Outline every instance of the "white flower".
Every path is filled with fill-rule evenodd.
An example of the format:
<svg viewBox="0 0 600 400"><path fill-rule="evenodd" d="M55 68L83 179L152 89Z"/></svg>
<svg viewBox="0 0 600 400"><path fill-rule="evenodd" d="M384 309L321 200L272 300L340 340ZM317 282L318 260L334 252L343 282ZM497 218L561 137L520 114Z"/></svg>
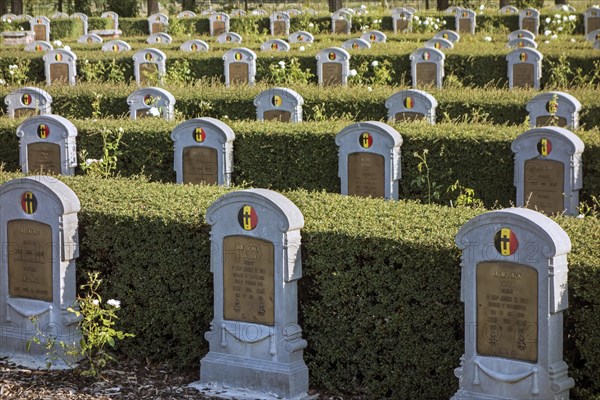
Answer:
<svg viewBox="0 0 600 400"><path fill-rule="evenodd" d="M419 17L415 15L414 17L413 15L413 19L416 21L419 21L421 19Z"/></svg>
<svg viewBox="0 0 600 400"><path fill-rule="evenodd" d="M118 130L119 133L124 133L124 129L121 127L119 127Z"/></svg>
<svg viewBox="0 0 600 400"><path fill-rule="evenodd" d="M102 159L98 160L99 159L86 159L85 161L86 165L91 165L93 164L102 162Z"/></svg>
<svg viewBox="0 0 600 400"><path fill-rule="evenodd" d="M581 219L583 219L585 216L583 214L579 214L576 218Z"/></svg>
<svg viewBox="0 0 600 400"><path fill-rule="evenodd" d="M97 299L93 299L92 302L95 306L98 306L99 304L99 300Z"/></svg>
<svg viewBox="0 0 600 400"><path fill-rule="evenodd" d="M543 44L547 44L551 43L547 40L543 42L545 43Z"/></svg>
<svg viewBox="0 0 600 400"><path fill-rule="evenodd" d="M555 13L554 18L560 20L561 18L560 14L556 14Z"/></svg>
<svg viewBox="0 0 600 400"><path fill-rule="evenodd" d="M366 9L367 8L366 5L361 5L360 8L362 9Z"/></svg>
<svg viewBox="0 0 600 400"><path fill-rule="evenodd" d="M377 67L379 64L377 60L373 60L375 61L372 61L371 66L373 67Z"/></svg>
<svg viewBox="0 0 600 400"><path fill-rule="evenodd" d="M557 39L557 35L555 34L551 36L550 39L555 40Z"/></svg>
<svg viewBox="0 0 600 400"><path fill-rule="evenodd" d="M300 46L299 49L299 51L303 51L301 52L305 51L305 46Z"/></svg>
<svg viewBox="0 0 600 400"><path fill-rule="evenodd" d="M87 59L85 59L84 62L84 64L89 64L89 60Z"/></svg>
<svg viewBox="0 0 600 400"><path fill-rule="evenodd" d="M425 19L427 20L423 21L424 26L425 25L429 25L430 22L429 19Z"/></svg>
<svg viewBox="0 0 600 400"><path fill-rule="evenodd" d="M66 45L68 46L64 46L64 50L70 51L71 50L70 46Z"/></svg>
<svg viewBox="0 0 600 400"><path fill-rule="evenodd" d="M481 4L479 8L479 10L483 11L485 8L484 4Z"/></svg>
<svg viewBox="0 0 600 400"><path fill-rule="evenodd" d="M14 75L14 70L9 70L9 74L12 75Z"/></svg>
<svg viewBox="0 0 600 400"><path fill-rule="evenodd" d="M310 28L314 27L314 25L312 22L308 24L308 27L312 27Z"/></svg>
<svg viewBox="0 0 600 400"><path fill-rule="evenodd" d="M438 28L439 30L439 25L437 24L432 25L435 27L433 28L437 30Z"/></svg>
<svg viewBox="0 0 600 400"><path fill-rule="evenodd" d="M152 107L146 112L149 114L155 117L160 116L160 112L157 107Z"/></svg>
<svg viewBox="0 0 600 400"><path fill-rule="evenodd" d="M572 38L569 40L573 43L577 42L576 41L576 39Z"/></svg>
<svg viewBox="0 0 600 400"><path fill-rule="evenodd" d="M21 29L19 30L24 31L24 28L22 27L19 28Z"/></svg>
<svg viewBox="0 0 600 400"><path fill-rule="evenodd" d="M556 29L560 32L563 31L564 28L561 26Z"/></svg>
<svg viewBox="0 0 600 400"><path fill-rule="evenodd" d="M58 47L62 46L62 42L59 40L55 40L53 43L53 45Z"/></svg>
<svg viewBox="0 0 600 400"><path fill-rule="evenodd" d="M370 87L367 87L367 91L371 92L373 90L372 87L368 86Z"/></svg>
<svg viewBox="0 0 600 400"><path fill-rule="evenodd" d="M445 20L443 20L442 23L442 25L446 25L447 21Z"/></svg>
<svg viewBox="0 0 600 400"><path fill-rule="evenodd" d="M351 76L352 77L357 75L357 70L355 69L351 69L349 72L349 76Z"/></svg>
<svg viewBox="0 0 600 400"><path fill-rule="evenodd" d="M14 65L13 63L13 65L9 65L9 70L18 69L18 65Z"/></svg>
<svg viewBox="0 0 600 400"><path fill-rule="evenodd" d="M2 86L6 84L6 81L4 79L0 79L0 85L2 85Z"/></svg>
<svg viewBox="0 0 600 400"><path fill-rule="evenodd" d="M483 40L486 42L491 42L492 40L493 39L489 36L485 36Z"/></svg>
<svg viewBox="0 0 600 400"><path fill-rule="evenodd" d="M563 21L565 21L565 23L568 19L568 16L564 15L563 17Z"/></svg>
<svg viewBox="0 0 600 400"><path fill-rule="evenodd" d="M119 300L111 299L110 298L107 302L107 304L116 308L120 308L121 303L120 302Z"/></svg>
<svg viewBox="0 0 600 400"><path fill-rule="evenodd" d="M544 33L545 36L550 36L552 33L553 32L549 30L545 30Z"/></svg>
<svg viewBox="0 0 600 400"><path fill-rule="evenodd" d="M576 20L576 16L574 15L569 15L568 17L569 21L574 21Z"/></svg>
<svg viewBox="0 0 600 400"><path fill-rule="evenodd" d="M545 20L545 23L548 24L551 22L551 18L549 17L548 16Z"/></svg>
<svg viewBox="0 0 600 400"><path fill-rule="evenodd" d="M282 67L285 67L285 61L282 60L277 63Z"/></svg>
<svg viewBox="0 0 600 400"><path fill-rule="evenodd" d="M9 18L5 21L10 24L11 22L12 24L12 20Z"/></svg>

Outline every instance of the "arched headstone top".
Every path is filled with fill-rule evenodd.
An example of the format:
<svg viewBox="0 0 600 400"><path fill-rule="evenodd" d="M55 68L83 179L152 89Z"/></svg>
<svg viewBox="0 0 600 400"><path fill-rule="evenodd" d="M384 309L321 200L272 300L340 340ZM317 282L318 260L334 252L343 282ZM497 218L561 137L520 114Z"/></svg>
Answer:
<svg viewBox="0 0 600 400"><path fill-rule="evenodd" d="M112 40L104 43L102 47L102 50L106 52L114 52L131 51L132 49L130 45L126 42L122 40Z"/></svg>
<svg viewBox="0 0 600 400"><path fill-rule="evenodd" d="M434 38L425 42L423 46L428 47L434 48L439 50L448 49L452 49L455 45L449 40L441 38Z"/></svg>
<svg viewBox="0 0 600 400"><path fill-rule="evenodd" d="M553 100L558 102L557 106L559 110L564 107L569 113L577 112L581 110L582 105L575 97L567 93L558 91L547 92L541 93L535 96L530 100L528 102L526 106L527 111L531 112L533 110L534 104L539 103L546 105Z"/></svg>
<svg viewBox="0 0 600 400"><path fill-rule="evenodd" d="M457 32L450 30L442 30L434 35L434 38L441 38L446 39L454 43L456 43L460 40L460 36Z"/></svg>
<svg viewBox="0 0 600 400"><path fill-rule="evenodd" d="M272 97L275 95L285 96L285 98L296 106L304 104L304 100L302 96L294 90L287 88L277 87L267 89L258 94L254 99L254 105L258 106L260 102L266 101L270 102Z"/></svg>
<svg viewBox="0 0 600 400"><path fill-rule="evenodd" d="M523 37L521 38L517 38L509 41L507 45L508 48L513 49L524 48L526 48L524 47L537 49L538 45L537 44L534 40L527 38Z"/></svg>
<svg viewBox="0 0 600 400"><path fill-rule="evenodd" d="M99 43L103 43L103 38L96 34L86 34L81 36L80 36L77 41L79 43L93 43L97 44Z"/></svg>
<svg viewBox="0 0 600 400"><path fill-rule="evenodd" d="M385 43L387 40L387 35L384 33L378 30L370 30L361 34L361 39L368 41L372 43Z"/></svg>
<svg viewBox="0 0 600 400"><path fill-rule="evenodd" d="M48 125L49 124L53 125L55 124L60 126L61 133L61 137L64 138L75 136L77 136L77 129L73 123L67 119L58 115L51 114L47 115L40 115L31 117L22 122L17 128L16 135L20 138L24 137L25 131L29 131L30 127L34 126L36 127L42 124Z"/></svg>
<svg viewBox="0 0 600 400"><path fill-rule="evenodd" d="M45 52L54 49L51 43L47 41L43 41L39 40L28 44L25 46L24 51L31 52Z"/></svg>
<svg viewBox="0 0 600 400"><path fill-rule="evenodd" d="M543 56L537 49L524 47L517 49L513 50L506 56L506 60L510 63L515 63L519 62L524 63L539 63L543 58Z"/></svg>
<svg viewBox="0 0 600 400"><path fill-rule="evenodd" d="M155 87L147 87L138 89L128 96L127 101L128 105L132 105L138 98L145 99L147 94L156 98L166 99L170 105L174 105L176 100L174 96L169 92L163 88Z"/></svg>
<svg viewBox="0 0 600 400"><path fill-rule="evenodd" d="M20 192L33 187L48 196L54 199L55 203L59 207L55 210L57 215L73 214L79 212L81 208L80 202L77 196L72 189L62 182L54 177L43 175L36 175L14 179L7 182L0 186L0 198L2 198L11 192L15 191Z"/></svg>
<svg viewBox="0 0 600 400"><path fill-rule="evenodd" d="M198 39L192 39L185 42L180 46L180 50L185 51L195 52L198 51L208 51L210 47L208 43L202 40Z"/></svg>
<svg viewBox="0 0 600 400"><path fill-rule="evenodd" d="M171 44L172 42L172 37L168 34L164 32L158 32L150 35L149 36L146 41L149 44Z"/></svg>
<svg viewBox="0 0 600 400"><path fill-rule="evenodd" d="M351 59L350 58L350 55L345 49L337 47L332 47L321 50L316 56L316 60L321 60L326 62L333 61L337 61L339 62Z"/></svg>
<svg viewBox="0 0 600 400"><path fill-rule="evenodd" d="M174 128L171 135L171 139L175 142L179 140L180 136L189 132L191 128L200 127L210 128L211 129L218 134L221 143L231 142L235 140L235 134L230 126L219 120L211 117L204 117L200 118L194 118L181 123Z"/></svg>
<svg viewBox="0 0 600 400"><path fill-rule="evenodd" d="M242 38L238 33L232 32L223 32L217 37L216 41L221 44L234 43L242 43L243 39Z"/></svg>
<svg viewBox="0 0 600 400"><path fill-rule="evenodd" d="M565 128L550 126L533 128L525 132L514 139L511 145L512 152L516 154L526 150L531 150L532 155L533 156L539 156L531 148L531 146L523 145L529 143L533 140L538 140L544 138L550 138L553 143L552 148L554 153L561 149L564 153L576 155L583 153L585 146L583 142L576 134Z"/></svg>
<svg viewBox="0 0 600 400"><path fill-rule="evenodd" d="M410 89L406 90L402 90L391 95L385 102L386 108L391 108L392 104L394 104L398 102L401 103L408 97L415 99L420 102L424 104L428 108L436 108L438 104L437 100L430 94L421 90Z"/></svg>
<svg viewBox="0 0 600 400"><path fill-rule="evenodd" d="M314 37L311 33L304 31L298 31L291 33L288 37L289 42L292 43L313 43L314 41Z"/></svg>
<svg viewBox="0 0 600 400"><path fill-rule="evenodd" d="M360 38L353 38L347 40L342 43L342 48L348 50L366 49L370 49L372 47L370 42Z"/></svg>
<svg viewBox="0 0 600 400"><path fill-rule="evenodd" d="M349 137L359 131L375 131L383 135L380 135L388 140L385 141L386 146L390 148L401 146L404 141L398 131L385 123L377 121L365 121L352 124L344 128L337 134L335 139L336 145L341 146L348 140L355 141L355 137Z"/></svg>
<svg viewBox="0 0 600 400"><path fill-rule="evenodd" d="M196 13L193 12L188 10L185 10L178 13L177 18L181 19L194 18L196 17Z"/></svg>
<svg viewBox="0 0 600 400"><path fill-rule="evenodd" d="M281 39L269 39L262 44L260 48L261 51L281 51L285 52L290 50L290 44L285 41Z"/></svg>
<svg viewBox="0 0 600 400"><path fill-rule="evenodd" d="M69 15L63 12L59 12L57 11L51 15L50 19L68 19L69 17Z"/></svg>
<svg viewBox="0 0 600 400"><path fill-rule="evenodd" d="M247 48L235 48L229 50L223 55L223 59L227 62L237 62L235 61L242 62L255 61L257 57L255 52Z"/></svg>
<svg viewBox="0 0 600 400"><path fill-rule="evenodd" d="M409 56L411 60L418 62L434 62L441 61L445 60L445 54L441 51L435 48L429 47L423 47L415 51Z"/></svg>
<svg viewBox="0 0 600 400"><path fill-rule="evenodd" d="M509 6L505 6L500 9L500 13L504 15L509 15L518 14L519 12L518 8L514 6L508 5Z"/></svg>
<svg viewBox="0 0 600 400"><path fill-rule="evenodd" d="M153 48L148 48L137 51L133 56L134 61L141 63L147 62L151 62L156 63L166 60L166 54L160 50Z"/></svg>

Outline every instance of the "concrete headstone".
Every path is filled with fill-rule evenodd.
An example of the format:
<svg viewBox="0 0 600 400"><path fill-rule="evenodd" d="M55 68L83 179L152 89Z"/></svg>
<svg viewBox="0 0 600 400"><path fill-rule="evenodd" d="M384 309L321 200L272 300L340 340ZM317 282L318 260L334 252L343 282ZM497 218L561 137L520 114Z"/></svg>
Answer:
<svg viewBox="0 0 600 400"><path fill-rule="evenodd" d="M362 33L360 38L364 40L368 41L371 43L384 43L388 40L386 34L378 30L370 30Z"/></svg>
<svg viewBox="0 0 600 400"><path fill-rule="evenodd" d="M587 35L588 33L598 29L600 29L600 7L594 6L587 9L584 13L584 34Z"/></svg>
<svg viewBox="0 0 600 400"><path fill-rule="evenodd" d="M107 52L117 52L130 51L132 50L131 45L124 41L123 40L115 39L104 43L102 47L102 51Z"/></svg>
<svg viewBox="0 0 600 400"><path fill-rule="evenodd" d="M167 15L160 13L154 13L148 17L147 22L148 20L148 28L149 34L152 34L162 32L166 32L167 28L169 24L169 19Z"/></svg>
<svg viewBox="0 0 600 400"><path fill-rule="evenodd" d="M518 49L527 47L528 48L532 48L537 49L538 45L537 44L534 40L526 38L522 37L524 38L519 38L511 40L508 42L507 47L512 50L513 49Z"/></svg>
<svg viewBox="0 0 600 400"><path fill-rule="evenodd" d="M428 47L424 47L417 50L410 55L412 83L413 88L432 85L438 88L442 87L444 72L444 65L445 55L438 49Z"/></svg>
<svg viewBox="0 0 600 400"><path fill-rule="evenodd" d="M75 12L77 13L73 13L70 17L72 19L80 20L82 22L83 26L82 35L88 34L88 17L86 14L79 12Z"/></svg>
<svg viewBox="0 0 600 400"><path fill-rule="evenodd" d="M334 13L331 18L332 30L332 34L350 34L352 25L352 14L348 12L339 10Z"/></svg>
<svg viewBox="0 0 600 400"><path fill-rule="evenodd" d="M275 120L283 122L302 122L302 108L304 101L301 95L293 90L286 88L275 87L264 91L258 94L253 101L256 107L257 121L270 120Z"/></svg>
<svg viewBox="0 0 600 400"><path fill-rule="evenodd" d="M285 41L281 39L270 39L266 41L260 46L260 51L275 51L286 52L290 50L290 44Z"/></svg>
<svg viewBox="0 0 600 400"><path fill-rule="evenodd" d="M520 10L519 15L519 29L523 30L527 30L533 33L537 36L539 34L540 18L540 14L538 10L531 8Z"/></svg>
<svg viewBox="0 0 600 400"><path fill-rule="evenodd" d="M401 10L392 14L393 25L393 29L395 34L400 33L406 33L412 31L412 24L413 14L405 10Z"/></svg>
<svg viewBox="0 0 600 400"><path fill-rule="evenodd" d="M428 47L434 48L439 50L452 49L454 46L453 42L450 41L446 39L440 38L434 38L425 42L423 46Z"/></svg>
<svg viewBox="0 0 600 400"><path fill-rule="evenodd" d="M370 42L363 39L357 38L353 38L347 40L342 43L342 48L346 50L368 49L372 48L371 47L371 43Z"/></svg>
<svg viewBox="0 0 600 400"><path fill-rule="evenodd" d="M151 44L171 44L173 40L171 36L168 34L164 32L157 32L159 33L154 33L148 36L147 40L146 38L146 43Z"/></svg>
<svg viewBox="0 0 600 400"><path fill-rule="evenodd" d="M548 92L537 95L527 103L526 108L529 113L530 123L532 127L540 126L557 126L575 130L579 128L579 113L581 109L581 103L573 96L567 93L554 91L556 92Z"/></svg>
<svg viewBox="0 0 600 400"><path fill-rule="evenodd" d="M90 34L83 35L79 37L77 41L78 43L89 44L98 44L103 43L103 39L99 35L90 33Z"/></svg>
<svg viewBox="0 0 600 400"><path fill-rule="evenodd" d="M76 69L76 62L77 58L76 54L71 51L63 49L54 49L46 52L43 57L45 68L46 83L49 85L56 83L75 85L77 72Z"/></svg>
<svg viewBox="0 0 600 400"><path fill-rule="evenodd" d="M527 30L520 29L518 30L512 31L508 36L508 40L509 42L516 39L525 38L535 41L535 36L532 32Z"/></svg>
<svg viewBox="0 0 600 400"><path fill-rule="evenodd" d="M271 14L270 19L270 31L272 36L285 36L289 35L290 25L290 15L286 12L280 11L276 11Z"/></svg>
<svg viewBox="0 0 600 400"><path fill-rule="evenodd" d="M33 87L23 87L8 94L5 98L5 103L7 106L7 113L10 118L17 118L51 114L51 110L52 98L49 93L39 88Z"/></svg>
<svg viewBox="0 0 600 400"><path fill-rule="evenodd" d="M238 33L232 32L223 32L217 37L216 42L222 44L226 44L231 43L233 44L238 43L236 44L242 43L242 37Z"/></svg>
<svg viewBox="0 0 600 400"><path fill-rule="evenodd" d="M209 16L210 36L218 36L225 32L229 32L230 28L230 17L227 13L219 12L213 14Z"/></svg>
<svg viewBox="0 0 600 400"><path fill-rule="evenodd" d="M460 40L460 36L457 32L450 30L442 30L434 35L434 38L440 38L448 40L452 42L452 43L456 43Z"/></svg>
<svg viewBox="0 0 600 400"><path fill-rule="evenodd" d="M223 57L225 74L225 82L227 87L234 84L241 84L254 85L256 72L256 62L257 56L253 51L247 48L235 48L226 52Z"/></svg>
<svg viewBox="0 0 600 400"><path fill-rule="evenodd" d="M173 95L164 89L156 87L147 87L139 89L128 96L127 101L130 108L130 118L134 119L158 117L167 120L172 120L174 117L174 106L176 101Z"/></svg>
<svg viewBox="0 0 600 400"><path fill-rule="evenodd" d="M34 40L45 41L50 41L50 19L44 16L37 16L29 19L30 26L30 30L34 32Z"/></svg>
<svg viewBox="0 0 600 400"><path fill-rule="evenodd" d="M436 121L436 110L438 103L434 97L428 93L423 91L410 89L397 92L391 96L386 100L385 105L388 111L388 121L403 121L424 120L434 125Z"/></svg>
<svg viewBox="0 0 600 400"><path fill-rule="evenodd" d="M475 11L468 9L462 8L455 11L455 21L456 31L460 34L465 33L469 33L474 34L476 26L476 15Z"/></svg>
<svg viewBox="0 0 600 400"><path fill-rule="evenodd" d="M180 46L180 50L183 51L190 52L194 52L209 51L209 47L208 43L202 40L198 39L192 39L185 42Z"/></svg>
<svg viewBox="0 0 600 400"><path fill-rule="evenodd" d="M317 72L319 85L346 85L349 74L349 66L350 54L342 48L334 47L322 50L316 55L317 63Z"/></svg>
<svg viewBox="0 0 600 400"><path fill-rule="evenodd" d="M291 33L288 37L289 44L290 43L313 43L314 41L314 37L311 33L304 31L298 31Z"/></svg>
<svg viewBox="0 0 600 400"><path fill-rule="evenodd" d="M536 49L526 47L513 50L506 56L508 66L507 71L509 83L509 88L522 87L520 88L529 87L536 89L540 89L540 82L542 74L542 63L543 55Z"/></svg>
<svg viewBox="0 0 600 400"><path fill-rule="evenodd" d="M45 53L46 51L53 50L53 48L52 44L46 41L35 41L31 43L30 43L25 46L24 51L28 52L32 52Z"/></svg>
<svg viewBox="0 0 600 400"><path fill-rule="evenodd" d="M161 81L163 76L166 74L166 57L165 53L157 49L152 48L148 48L138 51L133 55L134 65L134 76L138 85L142 86L154 83L157 81Z"/></svg>

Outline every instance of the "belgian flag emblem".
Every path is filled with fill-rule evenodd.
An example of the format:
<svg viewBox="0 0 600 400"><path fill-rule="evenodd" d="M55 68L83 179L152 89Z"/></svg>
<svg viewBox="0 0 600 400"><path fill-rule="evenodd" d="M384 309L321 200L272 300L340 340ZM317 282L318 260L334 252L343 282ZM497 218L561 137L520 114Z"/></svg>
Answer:
<svg viewBox="0 0 600 400"><path fill-rule="evenodd" d="M160 21L160 16L156 16L155 21L158 22Z"/></svg>
<svg viewBox="0 0 600 400"><path fill-rule="evenodd" d="M50 134L50 130L48 125L44 124L40 124L37 129L37 134L39 138L43 139L47 139Z"/></svg>
<svg viewBox="0 0 600 400"><path fill-rule="evenodd" d="M328 55L328 59L332 61L336 59L337 58L335 52L330 52Z"/></svg>
<svg viewBox="0 0 600 400"><path fill-rule="evenodd" d="M448 33L445 33L441 36L445 39L448 39L449 37Z"/></svg>
<svg viewBox="0 0 600 400"><path fill-rule="evenodd" d="M429 58L431 57L429 52L424 52L422 55L422 59L427 61L427 60L431 59Z"/></svg>
<svg viewBox="0 0 600 400"><path fill-rule="evenodd" d="M462 13L462 17L465 18L468 16L468 13L463 11Z"/></svg>
<svg viewBox="0 0 600 400"><path fill-rule="evenodd" d="M219 14L218 16L217 14L215 19L218 21L221 21L222 19L222 15Z"/></svg>
<svg viewBox="0 0 600 400"><path fill-rule="evenodd" d="M88 37L87 40L88 43L91 43L92 41L92 37Z"/></svg>
<svg viewBox="0 0 600 400"><path fill-rule="evenodd" d="M38 52L39 52L43 51L42 46L38 44L35 47L35 51Z"/></svg>
<svg viewBox="0 0 600 400"><path fill-rule="evenodd" d="M538 143L537 145L537 149L538 153L542 156L546 156L550 154L552 150L552 145L550 140L546 138L542 138Z"/></svg>
<svg viewBox="0 0 600 400"><path fill-rule="evenodd" d="M24 94L23 95L21 99L22 103L22 104L27 106L31 105L32 101L32 97L30 94L26 93Z"/></svg>
<svg viewBox="0 0 600 400"><path fill-rule="evenodd" d="M524 34L523 33L519 33L517 36L517 38L523 38L524 36Z"/></svg>
<svg viewBox="0 0 600 400"><path fill-rule="evenodd" d="M371 41L376 41L376 37L375 34L371 34L369 37Z"/></svg>
<svg viewBox="0 0 600 400"><path fill-rule="evenodd" d="M441 44L440 42L436 42L434 45L434 46L436 49L440 49L441 48Z"/></svg>
<svg viewBox="0 0 600 400"><path fill-rule="evenodd" d="M119 50L119 46L117 44L113 44L112 49L114 52L118 52Z"/></svg>
<svg viewBox="0 0 600 400"><path fill-rule="evenodd" d="M148 52L147 52L144 57L146 61L152 61L153 58L152 53Z"/></svg>
<svg viewBox="0 0 600 400"><path fill-rule="evenodd" d="M515 234L511 229L507 228L503 228L496 232L494 239L494 243L495 247L500 254L504 256L509 256L515 253L518 247L518 242L517 238Z"/></svg>
<svg viewBox="0 0 600 400"><path fill-rule="evenodd" d="M528 57L527 53L523 52L521 54L520 52L519 58L521 62L523 62L527 61Z"/></svg>
<svg viewBox="0 0 600 400"><path fill-rule="evenodd" d="M521 48L525 47L524 43L525 42L521 41L519 42L518 43L518 47Z"/></svg>
<svg viewBox="0 0 600 400"><path fill-rule="evenodd" d="M405 108L408 109L412 109L414 106L414 99L411 97L406 97L403 103Z"/></svg>
<svg viewBox="0 0 600 400"><path fill-rule="evenodd" d="M59 53L58 52L55 56L55 60L58 61L62 61L63 59L63 55Z"/></svg>
<svg viewBox="0 0 600 400"><path fill-rule="evenodd" d="M201 143L205 141L206 137L206 131L201 127L196 127L194 130L194 140L199 143Z"/></svg>
<svg viewBox="0 0 600 400"><path fill-rule="evenodd" d="M32 214L36 212L37 208L37 199L33 193L31 192L24 192L21 198L21 205L24 212L28 214Z"/></svg>
<svg viewBox="0 0 600 400"><path fill-rule="evenodd" d="M359 47L358 43L354 42L353 44L352 42L352 49L358 49Z"/></svg>
<svg viewBox="0 0 600 400"><path fill-rule="evenodd" d="M192 51L197 51L198 47L199 46L195 43L192 43L190 47Z"/></svg>
<svg viewBox="0 0 600 400"><path fill-rule="evenodd" d="M257 226L258 218L255 210L252 206L246 205L239 210L238 216L238 221L240 225L244 230L249 231L253 230Z"/></svg>
<svg viewBox="0 0 600 400"><path fill-rule="evenodd" d="M278 44L274 42L274 43L271 44L271 49L273 50L277 50L278 48Z"/></svg>
<svg viewBox="0 0 600 400"><path fill-rule="evenodd" d="M234 56L234 59L237 61L241 61L243 57L242 53L238 52L236 52Z"/></svg>
<svg viewBox="0 0 600 400"><path fill-rule="evenodd" d="M226 42L231 42L231 36L227 35L226 38Z"/></svg>
<svg viewBox="0 0 600 400"><path fill-rule="evenodd" d="M297 38L298 41L300 42L304 41L304 37L303 35L299 35Z"/></svg>
<svg viewBox="0 0 600 400"><path fill-rule="evenodd" d="M278 95L274 95L272 98L272 105L276 107L280 107L281 106L283 102L281 96Z"/></svg>
<svg viewBox="0 0 600 400"><path fill-rule="evenodd" d="M42 24L43 23L42 19L37 19L37 24Z"/></svg>
<svg viewBox="0 0 600 400"><path fill-rule="evenodd" d="M370 148L372 146L373 142L373 137L367 132L363 132L359 137L359 142L360 146L366 149Z"/></svg>
<svg viewBox="0 0 600 400"><path fill-rule="evenodd" d="M532 12L529 10L526 11L526 16L528 17L532 16Z"/></svg>

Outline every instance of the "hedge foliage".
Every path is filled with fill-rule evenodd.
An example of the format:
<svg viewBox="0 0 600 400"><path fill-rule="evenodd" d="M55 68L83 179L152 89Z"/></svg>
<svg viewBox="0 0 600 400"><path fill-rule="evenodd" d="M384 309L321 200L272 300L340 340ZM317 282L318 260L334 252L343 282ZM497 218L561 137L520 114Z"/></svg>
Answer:
<svg viewBox="0 0 600 400"><path fill-rule="evenodd" d="M456 391L458 382L453 373L463 351L463 306L460 302L460 254L454 243L454 235L463 224L484 210L424 205L410 201L392 202L300 190L283 193L302 210L306 223L302 231L303 276L299 285L300 323L309 346L305 354L312 387L337 393L361 395L367 398L386 398L418 400L448 398ZM172 361L179 365L194 365L208 350L203 337L213 315L212 278L209 269L209 228L204 219L207 207L227 190L217 187L152 183L137 179L99 179L77 177L61 179L75 191L83 205L79 214L81 255L77 262L79 279L83 278L86 271L95 270L102 272L104 297L122 300L121 327L137 336L121 343L120 350L133 357ZM600 220L596 217L555 219L571 237L573 249L569 256L570 270L569 285L570 307L566 315L564 356L577 383L573 399L590 400L600 393L597 371L600 366L599 330L600 326L600 246ZM0 182L17 176L0 172Z"/></svg>
<svg viewBox="0 0 600 400"><path fill-rule="evenodd" d="M464 187L474 189L476 197L481 199L487 206L499 205L508 206L514 202L512 140L530 128L525 126L498 126L468 122L464 123L444 123L431 126L424 123L398 123L393 126L403 135L401 198L427 200L427 187L419 187L414 181L426 172L419 173L417 166L420 160L415 156L427 150L432 192L439 194L439 202L446 204L457 198L458 193L447 189L457 181ZM309 122L297 124L228 121L236 135L234 146L234 167L233 182L239 185L246 183L275 190L302 189L339 193L338 158L334 136L353 121L337 120L326 122ZM73 121L78 128L77 149L88 151L88 158L102 158L102 129L109 129L116 132L120 126L125 131L120 150L118 170L122 176L145 174L155 181L174 182L173 159L173 144L169 136L176 123L159 120L107 120L100 121ZM588 202L600 192L600 137L598 130L588 131L577 131L586 146L583 156L584 182L581 199ZM0 126L0 162L5 163L5 169L14 171L18 169L19 145L15 133L18 121L1 121Z"/></svg>

